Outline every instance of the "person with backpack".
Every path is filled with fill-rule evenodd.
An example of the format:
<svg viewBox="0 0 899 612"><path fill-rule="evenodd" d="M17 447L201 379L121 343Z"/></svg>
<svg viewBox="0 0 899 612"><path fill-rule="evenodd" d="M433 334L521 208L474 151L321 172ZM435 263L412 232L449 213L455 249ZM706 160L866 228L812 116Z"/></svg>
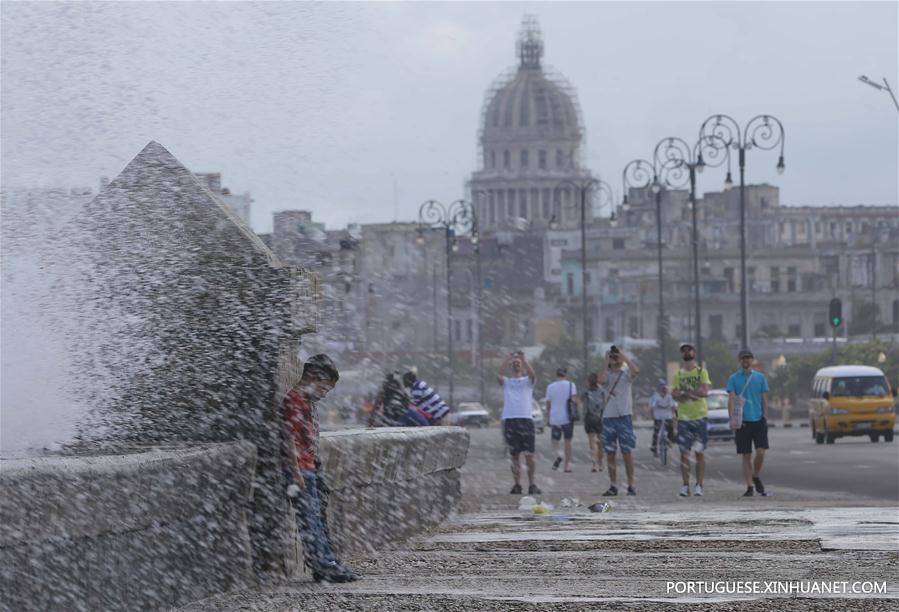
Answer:
<svg viewBox="0 0 899 612"><path fill-rule="evenodd" d="M603 470L603 456L601 444L602 428L602 421L605 404L605 390L599 385L597 373L590 373L588 377L588 389L583 393L582 402L584 409L584 425L590 448L592 464L592 472Z"/></svg>
<svg viewBox="0 0 899 612"><path fill-rule="evenodd" d="M546 422L551 428L551 436L553 451L557 454L551 469L557 470L563 459L559 451L560 442L564 436L564 472L571 472L570 466L571 462L574 421L577 417L575 404L572 411L572 403L576 403L577 389L573 382L568 379L566 368L560 367L557 371L557 380L547 386L546 393Z"/></svg>
<svg viewBox="0 0 899 612"><path fill-rule="evenodd" d="M742 470L747 488L743 496L750 497L756 492L762 496L768 496L760 477L766 451L769 447L767 419L768 413L768 381L764 374L753 369L754 355L749 349L742 349L739 354L741 369L730 376L726 386L731 427L735 434L737 453L742 456ZM753 445L755 446L755 459L751 458Z"/></svg>
<svg viewBox="0 0 899 612"><path fill-rule="evenodd" d="M680 346L682 357L682 366L674 376L672 396L677 403L678 439L681 456L681 472L683 484L679 494L683 497L690 496L689 477L690 467L689 463L690 451L694 453L696 461L696 482L693 495L702 497L705 467L704 451L708 443L708 409L706 399L711 383L708 371L696 363L696 351L692 344L686 342Z"/></svg>

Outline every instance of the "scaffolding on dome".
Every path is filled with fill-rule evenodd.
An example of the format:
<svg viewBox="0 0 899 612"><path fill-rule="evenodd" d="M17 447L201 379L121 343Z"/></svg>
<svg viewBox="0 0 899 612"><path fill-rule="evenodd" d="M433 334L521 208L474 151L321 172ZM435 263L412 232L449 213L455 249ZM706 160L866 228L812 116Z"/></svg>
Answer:
<svg viewBox="0 0 899 612"><path fill-rule="evenodd" d="M541 67L542 75L570 99L574 109L580 140L576 162L578 167L585 168L587 141L582 112L576 89L561 73L549 66ZM477 168L485 167L483 144L483 138L487 123L487 116L492 100L515 79L518 73L518 67L509 67L496 77L489 87L485 95L480 114L480 123L477 138Z"/></svg>

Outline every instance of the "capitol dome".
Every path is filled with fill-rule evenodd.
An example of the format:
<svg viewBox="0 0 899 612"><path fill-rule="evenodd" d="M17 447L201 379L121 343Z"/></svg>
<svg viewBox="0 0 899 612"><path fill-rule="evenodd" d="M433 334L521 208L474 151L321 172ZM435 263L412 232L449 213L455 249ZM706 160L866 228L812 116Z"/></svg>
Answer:
<svg viewBox="0 0 899 612"><path fill-rule="evenodd" d="M493 144L539 140L557 141L565 146L568 155L572 144L579 148L584 132L575 90L563 77L542 65L544 47L539 27L534 17L526 16L516 46L519 65L498 78L487 93L482 112L480 142L485 151Z"/></svg>
<svg viewBox="0 0 899 612"><path fill-rule="evenodd" d="M478 137L478 167L472 175L469 185L482 229L497 230L512 225L519 227L539 222L546 226L554 219L564 225L578 221L565 206L573 197L566 188L556 188L564 180L581 180L592 176L584 166L585 134L576 92L564 77L543 65L544 44L535 17L525 16L516 45L518 65L506 71L495 80L485 96Z"/></svg>

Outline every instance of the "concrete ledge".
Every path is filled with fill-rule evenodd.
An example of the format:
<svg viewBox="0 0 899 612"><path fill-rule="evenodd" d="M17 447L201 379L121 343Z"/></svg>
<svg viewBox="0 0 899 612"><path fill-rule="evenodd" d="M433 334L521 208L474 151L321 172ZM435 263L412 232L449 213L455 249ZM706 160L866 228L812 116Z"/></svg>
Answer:
<svg viewBox="0 0 899 612"><path fill-rule="evenodd" d="M322 433L321 453L325 477L332 491L329 513L329 525L335 546L341 552L388 548L437 525L451 514L461 497L459 469L464 465L469 445L469 433L460 427L434 427L430 428L385 428L373 430L349 430Z"/></svg>
<svg viewBox="0 0 899 612"><path fill-rule="evenodd" d="M138 449L115 455L41 458L3 461L0 481L0 589L5 610L59 610L80 609L125 610L166 608L251 584L253 579L251 551L246 519L251 495L256 454L254 447L246 442L161 449Z"/></svg>

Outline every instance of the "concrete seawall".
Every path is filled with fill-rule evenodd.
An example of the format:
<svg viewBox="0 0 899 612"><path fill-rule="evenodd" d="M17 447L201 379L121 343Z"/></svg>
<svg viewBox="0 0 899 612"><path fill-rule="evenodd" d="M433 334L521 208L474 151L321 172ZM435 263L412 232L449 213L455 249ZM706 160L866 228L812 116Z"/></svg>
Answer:
<svg viewBox="0 0 899 612"><path fill-rule="evenodd" d="M248 528L257 453L251 443L234 443L136 448L117 454L3 460L0 469L0 610L159 610L255 584L251 532ZM385 549L442 522L452 511L461 496L459 470L467 456L469 434L460 428L354 430L322 434L321 450L324 468L332 491L328 522L338 551ZM301 567L301 549L295 543L291 574ZM292 532L266 536L294 543Z"/></svg>

